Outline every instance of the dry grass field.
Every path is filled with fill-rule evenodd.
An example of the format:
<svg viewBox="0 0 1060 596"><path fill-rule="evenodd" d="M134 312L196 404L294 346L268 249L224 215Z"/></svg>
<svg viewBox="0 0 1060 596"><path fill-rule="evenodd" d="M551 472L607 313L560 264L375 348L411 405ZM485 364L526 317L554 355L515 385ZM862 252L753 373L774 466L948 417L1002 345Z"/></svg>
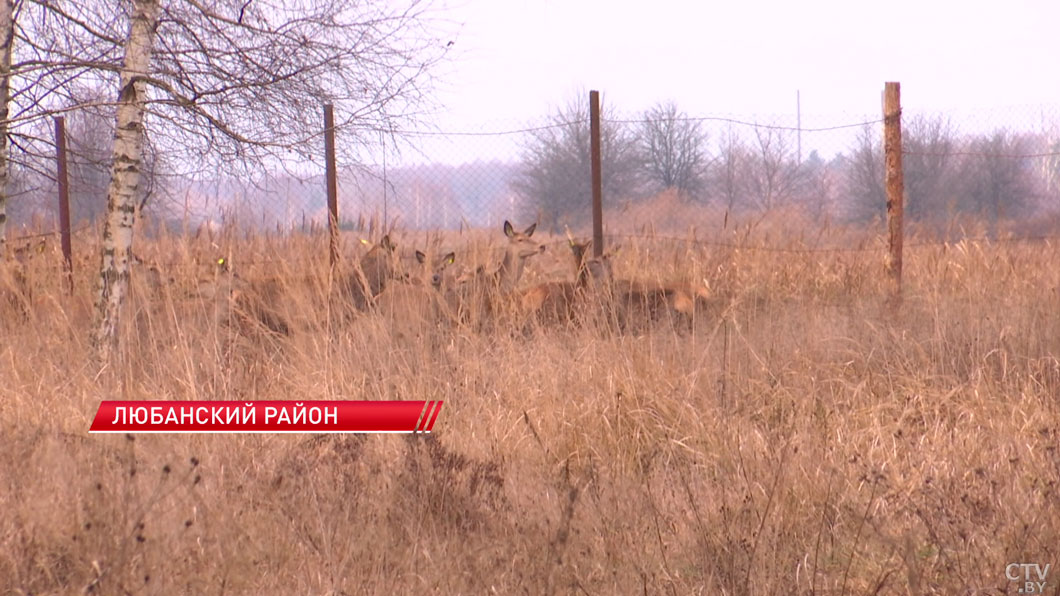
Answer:
<svg viewBox="0 0 1060 596"><path fill-rule="evenodd" d="M394 335L388 319L373 313L342 316L328 279L326 237L230 237L210 243L169 237L137 240L136 254L163 269L160 288L136 272L114 363L100 369L89 355L91 275L79 266L73 296L65 295L53 248L31 261L20 279L28 312L0 300L0 594L734 594L1015 594L1018 586L1004 577L1008 563L1051 563L1050 594L1060 587L1060 246L1056 241L930 243L912 233L907 240L903 302L890 304L882 238L853 251L810 251L867 231L834 228L807 236L794 217L697 235L730 247L629 237L617 244L615 275L706 283L712 297L690 332L661 323L644 333L623 333L602 325L474 330L457 325L426 335ZM101 400L440 399L446 402L431 435L89 435L87 429ZM216 253L227 254L243 281L270 284L269 306L288 323L289 334L277 334L249 317L225 322L194 288L213 271ZM497 264L504 239L499 229L441 237L395 232L401 263L411 266L413 249L457 253L454 269ZM528 259L523 284L574 278L565 238L537 231L547 253ZM351 263L364 249L352 237L343 240ZM81 260L95 249L85 240L74 243Z"/></svg>

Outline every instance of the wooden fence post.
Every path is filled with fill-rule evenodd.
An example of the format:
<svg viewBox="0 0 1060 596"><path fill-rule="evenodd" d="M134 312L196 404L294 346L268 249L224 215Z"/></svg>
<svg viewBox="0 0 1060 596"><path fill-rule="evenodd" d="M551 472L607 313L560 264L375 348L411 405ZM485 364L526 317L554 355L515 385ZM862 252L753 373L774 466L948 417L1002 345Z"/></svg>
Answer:
<svg viewBox="0 0 1060 596"><path fill-rule="evenodd" d="M902 285L903 220L904 204L904 177L902 163L901 109L900 98L900 83L896 82L885 82L883 113L884 118L885 186L886 190L890 256L889 271L895 282L895 298L900 301Z"/></svg>

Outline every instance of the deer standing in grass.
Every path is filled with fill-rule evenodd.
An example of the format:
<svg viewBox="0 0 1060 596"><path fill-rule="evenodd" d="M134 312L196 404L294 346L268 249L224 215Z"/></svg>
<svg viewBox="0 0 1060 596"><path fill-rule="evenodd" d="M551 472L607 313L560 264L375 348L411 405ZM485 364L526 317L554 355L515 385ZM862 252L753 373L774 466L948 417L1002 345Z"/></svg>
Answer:
<svg viewBox="0 0 1060 596"><path fill-rule="evenodd" d="M524 270L526 260L544 251L546 247L531 239L536 227L536 223L531 225L522 232L517 232L507 219L502 227L508 242L505 254L498 269L489 273L482 265L471 274L463 277L459 286L447 296L453 310L460 321L469 324L474 328L479 329L512 311L515 290Z"/></svg>

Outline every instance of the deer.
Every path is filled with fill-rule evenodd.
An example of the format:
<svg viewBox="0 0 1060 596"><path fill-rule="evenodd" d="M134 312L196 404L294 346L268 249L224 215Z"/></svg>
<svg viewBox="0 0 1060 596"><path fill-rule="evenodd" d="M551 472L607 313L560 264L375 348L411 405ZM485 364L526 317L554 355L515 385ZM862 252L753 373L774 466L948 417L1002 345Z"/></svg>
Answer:
<svg viewBox="0 0 1060 596"><path fill-rule="evenodd" d="M553 281L540 284L520 293L520 305L523 312L529 319L541 324L570 324L575 322L579 304L585 299L586 293L592 290L605 281L606 273L602 270L600 259L587 259L586 255L592 244L592 239L579 243L568 233L568 244L573 257L575 276L574 281Z"/></svg>
<svg viewBox="0 0 1060 596"><path fill-rule="evenodd" d="M541 284L521 293L520 300L524 314L539 324L569 324L584 321L585 316L602 315L621 330L637 332L643 325L659 322L664 319L691 327L697 311L701 310L708 297L705 288L696 288L689 284L655 282L614 278L612 263L613 251L595 258L588 258L588 251L593 241L577 242L567 233L575 268L575 279L571 281L557 281Z"/></svg>
<svg viewBox="0 0 1060 596"><path fill-rule="evenodd" d="M374 307L375 299L386 287L390 280L400 278L395 266L395 256L396 246L387 234L360 259L359 269L350 273L344 285L354 307L362 312Z"/></svg>
<svg viewBox="0 0 1060 596"><path fill-rule="evenodd" d="M473 327L481 330L486 324L511 310L513 297L527 260L546 251L545 245L535 242L532 237L536 229L536 222L521 232L516 231L510 221L504 220L503 231L508 242L504 256L500 265L494 272L487 271L485 266L480 266L472 272L460 277L456 288L447 294L447 301L460 322L468 323Z"/></svg>
<svg viewBox="0 0 1060 596"><path fill-rule="evenodd" d="M403 337L422 336L428 333L437 326L451 321L451 315L445 297L448 285L445 270L456 261L455 253L451 252L432 261L421 250L415 252L417 262L423 267L418 275L411 275L408 280L396 281L390 284L376 297L376 310L390 321L396 334Z"/></svg>
<svg viewBox="0 0 1060 596"><path fill-rule="evenodd" d="M213 315L217 323L224 325L236 324L248 330L254 328L278 335L287 336L291 334L291 323L277 307L283 303L285 296L281 282L276 279L257 280L252 282L244 279L233 269L230 258L220 257L213 263L212 276L198 282L196 292L197 296L213 306Z"/></svg>
<svg viewBox="0 0 1060 596"><path fill-rule="evenodd" d="M597 286L603 289L602 298L622 331L638 332L642 325L648 325L666 320L682 328L693 329L696 314L703 309L709 300L709 292L704 288L698 288L686 283L668 283L614 278L610 253L601 258L588 261L586 270L591 278L598 281Z"/></svg>

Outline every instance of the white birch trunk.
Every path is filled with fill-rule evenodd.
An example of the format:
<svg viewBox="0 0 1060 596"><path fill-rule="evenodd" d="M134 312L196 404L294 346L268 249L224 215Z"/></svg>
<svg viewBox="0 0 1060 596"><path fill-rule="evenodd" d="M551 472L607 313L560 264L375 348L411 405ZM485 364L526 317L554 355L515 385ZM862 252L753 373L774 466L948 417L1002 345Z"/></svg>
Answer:
<svg viewBox="0 0 1060 596"><path fill-rule="evenodd" d="M130 255L137 204L136 199L140 181L143 135L142 121L146 82L142 79L149 71L156 26L160 9L160 0L134 0L129 32L120 79L121 87L118 101L111 181L108 189L107 214L104 226L99 285L96 300L97 319L95 344L100 356L105 360L116 343L120 310L128 288Z"/></svg>
<svg viewBox="0 0 1060 596"><path fill-rule="evenodd" d="M13 0L0 0L0 258L5 254L6 244L6 234L9 166L7 137L11 80L11 69L14 34Z"/></svg>

